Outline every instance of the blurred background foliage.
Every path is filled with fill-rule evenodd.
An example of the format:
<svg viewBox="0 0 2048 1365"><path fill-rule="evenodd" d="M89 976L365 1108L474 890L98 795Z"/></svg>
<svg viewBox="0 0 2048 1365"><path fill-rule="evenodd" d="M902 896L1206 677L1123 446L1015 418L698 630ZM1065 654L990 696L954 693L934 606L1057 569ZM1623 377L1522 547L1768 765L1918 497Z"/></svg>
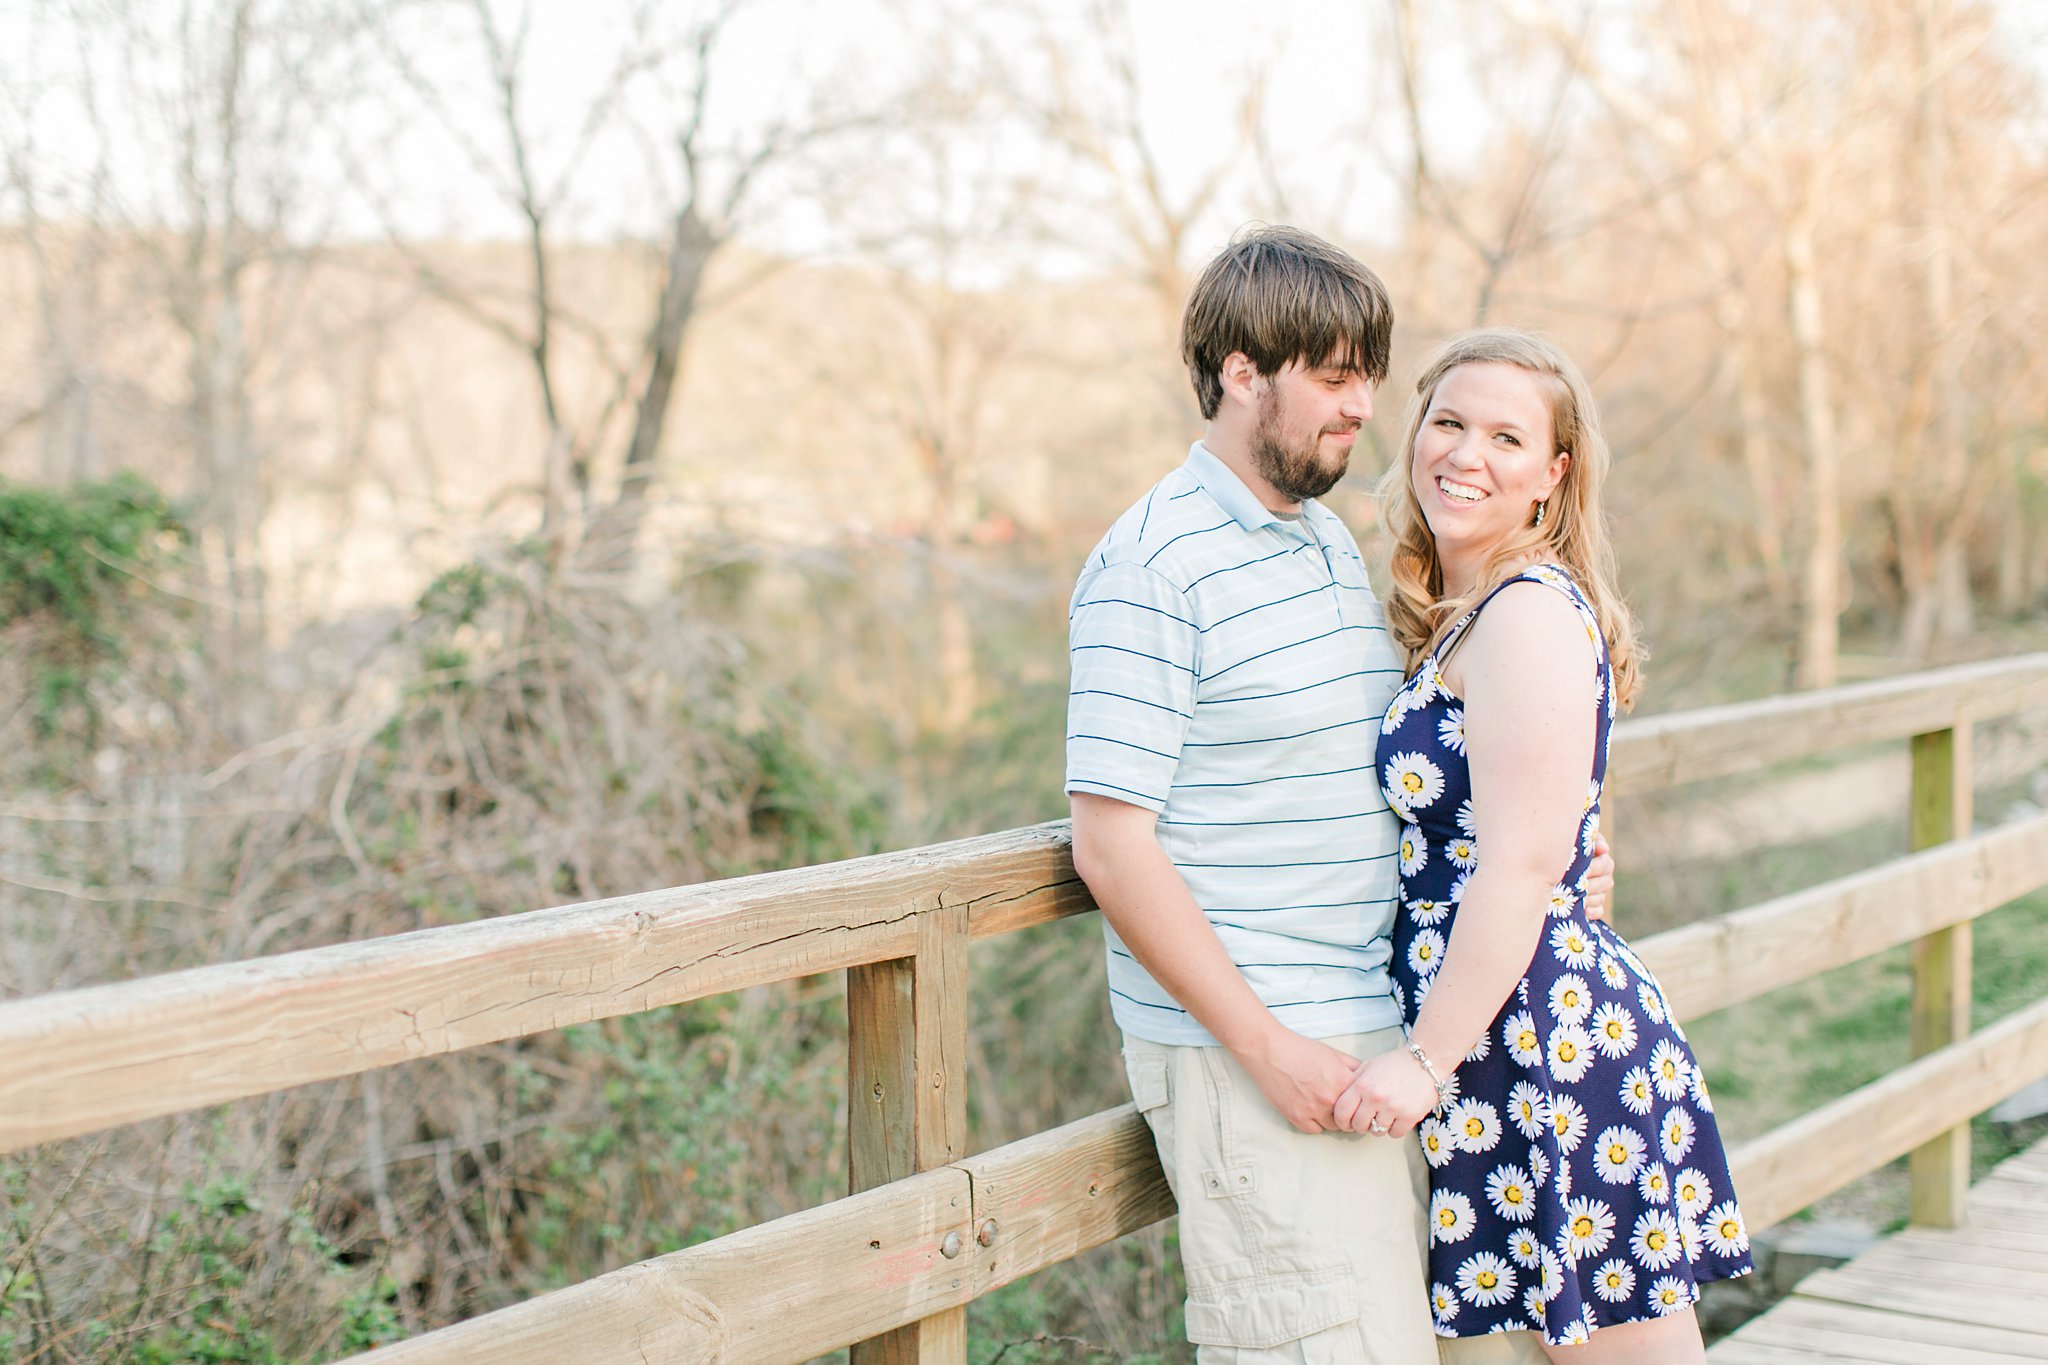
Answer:
<svg viewBox="0 0 2048 1365"><path fill-rule="evenodd" d="M1395 375L1332 503L1372 548L1371 487L1421 354L1482 320L1550 329L1588 366L1618 455L1611 497L1626 582L1652 645L1651 711L2040 647L2048 579L2047 25L2025 0L1397 0L1275 5L1255 26L1219 4L553 0L38 0L0 7L0 658L0 997L24 995L1006 828L1060 816L1065 600L1087 547L1199 432L1174 340L1188 278L1245 221L1296 221L1357 251L1389 281L1399 316ZM588 1026L32 1150L0 1161L0 1355L24 1361L300 1361L343 1355L840 1195L846 1183L842 983L824 977ZM1642 933L1863 866L1903 850L1903 756L1861 752L1747 781L1623 800L1622 922ZM970 1102L975 1146L996 1145L1123 1099L1092 922L1049 926L976 952ZM1749 1134L1896 1064L1900 964L1884 958L1699 1027L1730 1130ZM1184 1359L1171 1229L1156 1229L975 1304L976 1360ZM2048 966L2033 900L1986 920L1978 1005L1988 1018L2027 996ZM1987 727L1978 744L1982 820L2045 802L2038 717ZM1881 1224L1904 1206L1896 1175L1877 1176L1826 1209ZM1980 1160L2041 1133L1985 1125Z"/></svg>

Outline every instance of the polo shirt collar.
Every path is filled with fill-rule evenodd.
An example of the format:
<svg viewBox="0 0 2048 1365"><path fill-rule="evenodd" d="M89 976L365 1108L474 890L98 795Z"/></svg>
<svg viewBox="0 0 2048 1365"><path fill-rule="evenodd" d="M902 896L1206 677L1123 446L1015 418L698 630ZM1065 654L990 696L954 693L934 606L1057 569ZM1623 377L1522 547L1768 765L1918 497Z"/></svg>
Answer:
<svg viewBox="0 0 2048 1365"><path fill-rule="evenodd" d="M1222 509L1249 532L1269 525L1286 529L1296 524L1275 514L1258 499L1235 472L1198 440L1191 445L1185 467ZM1304 513L1310 504L1303 502Z"/></svg>

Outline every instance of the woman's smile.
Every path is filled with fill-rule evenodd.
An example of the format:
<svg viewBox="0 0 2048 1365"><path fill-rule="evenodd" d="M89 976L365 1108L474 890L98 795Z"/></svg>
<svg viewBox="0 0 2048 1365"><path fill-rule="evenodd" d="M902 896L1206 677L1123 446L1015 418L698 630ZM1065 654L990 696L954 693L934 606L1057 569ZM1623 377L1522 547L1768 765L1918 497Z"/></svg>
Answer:
<svg viewBox="0 0 2048 1365"><path fill-rule="evenodd" d="M1440 379L1413 442L1411 480L1450 582L1466 582L1495 549L1532 522L1536 507L1555 489L1569 458L1555 450L1550 413L1551 396L1542 377L1518 366L1493 361L1458 364Z"/></svg>

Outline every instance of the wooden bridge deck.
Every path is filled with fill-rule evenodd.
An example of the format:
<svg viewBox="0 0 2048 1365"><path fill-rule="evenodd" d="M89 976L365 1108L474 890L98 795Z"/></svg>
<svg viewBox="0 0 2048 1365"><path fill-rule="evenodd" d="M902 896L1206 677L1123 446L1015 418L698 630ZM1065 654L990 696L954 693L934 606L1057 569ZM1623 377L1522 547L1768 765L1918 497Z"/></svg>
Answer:
<svg viewBox="0 0 2048 1365"><path fill-rule="evenodd" d="M1951 1230L1912 1228L1892 1236L1845 1266L1809 1275L1786 1300L1716 1344L1708 1353L1711 1365L1809 1365L1818 1361L1903 1362L1913 1365L1970 1365L2048 1361L2048 1140L2000 1164L1970 1192L1966 1226Z"/></svg>

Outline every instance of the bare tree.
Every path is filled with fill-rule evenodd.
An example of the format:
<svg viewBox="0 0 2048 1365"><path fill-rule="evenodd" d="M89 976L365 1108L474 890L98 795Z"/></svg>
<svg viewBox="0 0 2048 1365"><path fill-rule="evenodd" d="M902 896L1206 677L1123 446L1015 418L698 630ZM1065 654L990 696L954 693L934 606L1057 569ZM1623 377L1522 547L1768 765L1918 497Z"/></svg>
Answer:
<svg viewBox="0 0 2048 1365"><path fill-rule="evenodd" d="M863 255L883 286L873 303L886 340L876 348L849 347L839 354L856 365L835 384L898 436L911 457L923 506L912 518L928 548L941 697L931 729L955 736L966 730L980 698L969 576L963 570L962 557L990 509L981 480L984 448L994 416L993 392L1018 340L1009 287L1025 274L1033 246L1044 243L1048 229L1037 207L1047 190L1042 180L979 157L975 144L987 118L1000 117L984 81L974 79L965 58L940 55L932 66L945 77L924 91L919 116L896 131L872 174L888 191L875 197L876 213L863 226Z"/></svg>
<svg viewBox="0 0 2048 1365"><path fill-rule="evenodd" d="M1783 246L1788 283L1788 306L1798 361L1799 405L1807 448L1808 480L1805 495L1811 518L1803 585L1799 680L1808 687L1832 686L1837 679L1843 570L1840 454L1826 345L1826 323L1816 257L1818 196L1809 190L1785 222Z"/></svg>
<svg viewBox="0 0 2048 1365"><path fill-rule="evenodd" d="M1836 676L1843 573L1842 499L1830 353L1817 244L1819 207L1840 157L1835 125L1809 116L1804 137L1774 148L1756 130L1767 112L1751 103L1757 96L1774 103L1778 115L1804 112L1798 76L1758 86L1733 77L1711 59L1730 33L1746 33L1752 66L1771 45L1734 0L1680 0L1652 14L1646 30L1663 59L1639 85L1615 77L1588 36L1538 0L1519 0L1517 17L1548 35L1612 113L1676 166L1696 168L1689 211L1675 216L1678 229L1697 237L1706 251L1725 335L1723 371L1736 385L1745 464L1759 507L1758 551L1769 575L1776 576L1781 544L1766 491L1768 454L1761 420L1761 395L1743 334L1760 319L1740 279L1738 236L1758 220L1774 226L1784 282L1783 304L1796 361L1798 415L1806 446L1806 557L1801 583L1800 679L1809 685L1828 685Z"/></svg>
<svg viewBox="0 0 2048 1365"><path fill-rule="evenodd" d="M529 0L438 0L417 7L389 30L388 50L417 102L521 228L524 282L511 296L453 278L388 219L391 239L439 297L519 350L528 365L545 433L543 524L557 540L587 531L579 556L587 566L623 570L635 561L643 503L660 476L691 327L704 305L706 271L757 213L765 183L793 184L792 169L825 142L877 126L872 104L854 105L825 85L800 92L763 122L742 126L722 107L721 90L734 83L724 54L736 24L762 5L736 0L680 6L625 0L603 25L618 36L601 79L582 101L566 139L533 89L547 70L548 54L535 48L536 13ZM596 182L591 167L635 148L663 226L652 252L645 309L622 335L612 320L565 297L556 276L569 224L616 187ZM486 78L489 118L444 91L438 76L410 55L410 23L447 23L469 44ZM601 375L595 400L576 402L566 392L564 346L573 342L579 364Z"/></svg>
<svg viewBox="0 0 2048 1365"><path fill-rule="evenodd" d="M53 167L45 140L49 125L66 117L59 103L67 92L90 102L90 87L64 92L56 74L46 69L19 71L0 88L0 173L30 270L37 327L35 379L16 409L0 416L0 447L31 432L38 438L40 473L53 483L92 478L107 472L108 455L101 419L101 378L107 369L100 348L113 346L115 317L107 301L111 243L92 203L105 194L106 149L97 146L87 166ZM29 15L30 46L45 49L58 43L76 53L84 38L79 28L46 11Z"/></svg>
<svg viewBox="0 0 2048 1365"><path fill-rule="evenodd" d="M1478 265L1469 325L1486 323L1504 279L1517 262L1532 254L1552 249L1593 226L1586 220L1545 225L1538 217L1545 183L1561 163L1574 91L1581 74L1572 62L1560 62L1552 76L1536 127L1516 131L1517 155L1492 160L1512 166L1513 183L1504 198L1448 181L1434 158L1424 105L1426 51L1445 61L1453 49L1426 42L1422 16L1413 0L1389 0L1396 82L1408 145L1409 222L1407 237L1418 254L1414 273L1425 281L1434 277L1433 244L1441 240L1458 242L1470 252ZM1513 67L1513 62L1489 62L1487 53L1474 53L1473 60L1481 66ZM1498 219L1489 229L1475 220L1484 210L1493 210Z"/></svg>
<svg viewBox="0 0 2048 1365"><path fill-rule="evenodd" d="M1908 658L1925 659L1937 639L1955 641L1974 631L1974 616L1967 550L1989 492L2004 473L1997 458L1971 460L1966 427L1970 400L1963 374L1988 312L1986 301L1965 295L1958 282L1958 206L1974 196L1953 170L1957 138L1949 91L1962 75L1963 57L1990 37L1988 16L1966 14L1948 0L1914 0L1908 35L1895 39L1909 49L1913 98L1910 124L1911 214L1921 257L1919 338L1911 353L1907 407L1900 425L1897 464L1886 498L1896 530L1905 600L1899 647Z"/></svg>
<svg viewBox="0 0 2048 1365"><path fill-rule="evenodd" d="M42 402L21 418L41 425L47 474L62 477L109 472L125 442L159 476L184 463L216 627L214 656L229 678L249 671L262 640L268 591L262 540L274 470L268 464L287 373L297 360L304 292L327 228L307 151L325 145L354 77L355 20L349 6L250 0L191 0L175 6L126 3L64 6L39 13L56 60L12 92L7 173L20 208L47 350ZM156 402L170 410L116 434L111 410ZM45 143L37 129L61 121L71 136ZM162 383L166 359L175 367L176 384ZM42 95L57 100L54 110L37 111Z"/></svg>
<svg viewBox="0 0 2048 1365"><path fill-rule="evenodd" d="M1153 344L1149 408L1158 422L1184 428L1189 408L1186 380L1176 363L1178 319L1189 287L1190 255L1205 236L1228 231L1260 208L1275 209L1287 202L1270 145L1261 148L1266 83L1272 78L1272 66L1252 59L1234 84L1215 93L1228 112L1224 133L1192 159L1170 155L1170 133L1145 116L1149 92L1167 75L1146 70L1128 0L1087 0L1073 25L1065 26L1039 6L989 7L979 18L990 81L1025 128L1060 159L1046 180L1067 212L1055 229L1082 256L1138 287L1146 301Z"/></svg>
<svg viewBox="0 0 2048 1365"><path fill-rule="evenodd" d="M1214 150L1189 184L1176 186L1163 163L1157 132L1143 118L1144 84L1128 0L1088 0L1083 24L1094 40L1084 46L1068 39L1042 20L1036 25L1034 53L1039 65L1028 71L1013 67L1019 78L1007 93L1048 138L1074 155L1091 172L1117 230L1113 246L1123 268L1157 298L1168 316L1176 315L1186 292L1186 257L1190 233L1219 202L1250 145L1258 96L1249 90L1239 94L1235 140Z"/></svg>

